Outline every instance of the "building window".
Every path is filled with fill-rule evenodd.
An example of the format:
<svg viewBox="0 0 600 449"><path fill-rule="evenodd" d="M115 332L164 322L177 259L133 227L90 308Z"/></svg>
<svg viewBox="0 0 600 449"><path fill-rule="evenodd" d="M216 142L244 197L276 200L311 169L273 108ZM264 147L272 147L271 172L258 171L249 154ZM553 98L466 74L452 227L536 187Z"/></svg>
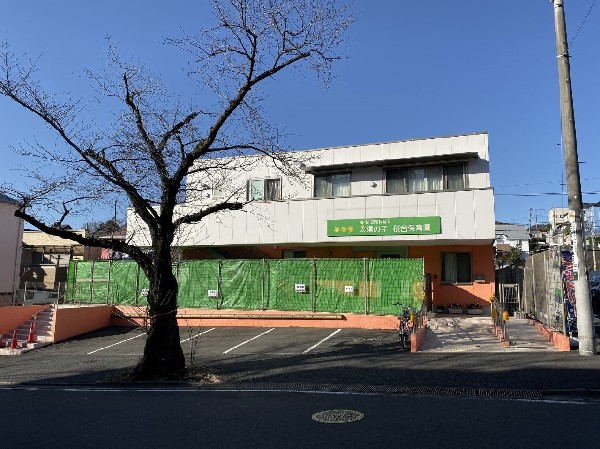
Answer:
<svg viewBox="0 0 600 449"><path fill-rule="evenodd" d="M441 254L441 278L442 282L457 284L464 283L472 283L472 277L471 254L468 253L445 252Z"/></svg>
<svg viewBox="0 0 600 449"><path fill-rule="evenodd" d="M452 190L460 190L465 188L465 182L466 164L456 164L443 166L438 165L392 169L386 171L386 193L407 193L431 191Z"/></svg>
<svg viewBox="0 0 600 449"><path fill-rule="evenodd" d="M349 196L351 195L351 177L350 173L342 173L340 174L316 175L315 178L315 188L314 197L326 197Z"/></svg>
<svg viewBox="0 0 600 449"><path fill-rule="evenodd" d="M253 179L248 181L247 198L250 201L260 201L281 200L281 180L277 177L272 179Z"/></svg>

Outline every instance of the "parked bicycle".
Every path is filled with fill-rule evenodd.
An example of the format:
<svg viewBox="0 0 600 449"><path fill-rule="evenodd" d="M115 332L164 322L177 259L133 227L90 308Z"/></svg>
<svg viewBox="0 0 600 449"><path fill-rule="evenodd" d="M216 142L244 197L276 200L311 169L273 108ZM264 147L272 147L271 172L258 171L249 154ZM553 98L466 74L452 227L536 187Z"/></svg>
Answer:
<svg viewBox="0 0 600 449"><path fill-rule="evenodd" d="M414 323L414 316L411 312L411 308L409 305L398 303L393 303L393 305L401 307L401 312L398 316L399 322L398 333L399 331L399 340L403 348L407 348L410 344L410 335L412 331Z"/></svg>

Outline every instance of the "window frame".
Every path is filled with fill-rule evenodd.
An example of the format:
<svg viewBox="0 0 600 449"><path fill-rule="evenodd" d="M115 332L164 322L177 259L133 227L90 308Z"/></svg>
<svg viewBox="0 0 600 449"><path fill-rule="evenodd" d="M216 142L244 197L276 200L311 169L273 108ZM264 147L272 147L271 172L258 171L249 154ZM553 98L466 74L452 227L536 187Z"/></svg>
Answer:
<svg viewBox="0 0 600 449"><path fill-rule="evenodd" d="M278 177L268 177L266 178L251 178L247 180L246 197L247 201L258 201L260 202L277 201L282 199L282 178ZM259 180L262 184L262 198L252 198L253 194L252 195L253 182L258 182ZM276 194L276 198L272 198L269 194L269 190L267 188L267 181L276 181L278 184L275 190Z"/></svg>
<svg viewBox="0 0 600 449"><path fill-rule="evenodd" d="M456 191L463 190L468 188L468 164L464 162L460 163L442 164L414 165L400 167L390 167L385 170L385 189L386 193L397 194L408 194L428 192L451 191ZM458 188L449 188L449 184L450 180L448 170L451 167L457 167L461 166L462 176L462 187ZM422 170L425 173L420 182L424 183L424 190L411 190L411 182L417 183L417 178L410 175ZM435 189L430 187L434 180L439 181L439 178L433 174L433 170L438 171L442 167L441 189ZM401 188L397 191L390 191L390 181L396 181L401 183ZM400 176L396 176L394 180L388 178L389 173L395 173Z"/></svg>
<svg viewBox="0 0 600 449"><path fill-rule="evenodd" d="M468 251L444 251L440 253L440 280L442 284L455 285L473 285L473 261L472 252ZM468 256L468 280L463 280L467 277L459 279L460 271L464 270L467 267L461 266L459 268L459 261L455 260L455 273L453 273L456 280L447 279L446 274L446 256L450 255L459 256Z"/></svg>
<svg viewBox="0 0 600 449"><path fill-rule="evenodd" d="M334 172L319 174L314 174L313 183L313 197L316 198L342 197L351 196L352 194L352 171L342 171L340 172ZM343 176L348 176L347 186L348 190L348 195L333 195L334 186L332 177L341 177ZM328 188L326 194L322 195L318 195L317 188L317 179L323 180L327 182L327 186Z"/></svg>

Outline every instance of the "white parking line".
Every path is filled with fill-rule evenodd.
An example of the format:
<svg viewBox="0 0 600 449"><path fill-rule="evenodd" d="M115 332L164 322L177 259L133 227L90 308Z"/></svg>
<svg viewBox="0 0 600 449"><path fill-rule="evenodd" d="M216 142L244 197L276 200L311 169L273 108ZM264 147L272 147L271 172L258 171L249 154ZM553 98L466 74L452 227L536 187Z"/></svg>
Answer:
<svg viewBox="0 0 600 449"><path fill-rule="evenodd" d="M303 354L308 353L308 352L322 344L324 342L331 338L342 330L343 329L338 329L332 333L317 343L306 350L302 352Z"/></svg>
<svg viewBox="0 0 600 449"><path fill-rule="evenodd" d="M274 330L276 328L272 328L256 336L237 345L223 352L223 354L226 354L233 350L242 346L245 344L250 342Z"/></svg>
<svg viewBox="0 0 600 449"><path fill-rule="evenodd" d="M143 333L142 333L133 337L118 342L105 347L103 347L87 353L87 355L89 355L102 350L107 349L120 344L134 339L139 337L147 335L145 332Z"/></svg>
<svg viewBox="0 0 600 449"><path fill-rule="evenodd" d="M183 343L190 340L198 337L211 331L215 329L216 328L212 328L205 331L191 337L180 341L180 343Z"/></svg>

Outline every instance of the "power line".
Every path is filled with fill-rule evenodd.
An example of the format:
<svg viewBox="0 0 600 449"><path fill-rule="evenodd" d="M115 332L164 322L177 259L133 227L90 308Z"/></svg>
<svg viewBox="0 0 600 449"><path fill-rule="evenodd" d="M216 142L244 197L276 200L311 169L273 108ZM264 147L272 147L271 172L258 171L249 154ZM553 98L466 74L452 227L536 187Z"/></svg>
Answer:
<svg viewBox="0 0 600 449"><path fill-rule="evenodd" d="M571 40L569 44L569 47L572 47L573 43L577 37L579 33L583 27L595 4L597 0L594 0L588 11L583 20L579 28L572 39Z"/></svg>

